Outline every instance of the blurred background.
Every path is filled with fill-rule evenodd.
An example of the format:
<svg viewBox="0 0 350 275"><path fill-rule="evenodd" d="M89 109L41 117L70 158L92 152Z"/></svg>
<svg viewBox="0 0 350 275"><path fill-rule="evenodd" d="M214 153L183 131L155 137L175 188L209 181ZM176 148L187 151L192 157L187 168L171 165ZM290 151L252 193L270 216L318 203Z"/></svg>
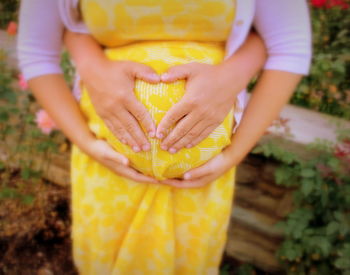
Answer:
<svg viewBox="0 0 350 275"><path fill-rule="evenodd" d="M225 255L222 263L221 274L335 274L350 275L350 40L350 3L346 0L309 0L313 32L313 62L309 75L303 79L287 106L238 169L236 194ZM70 222L69 161L70 143L60 132L47 114L35 101L17 67L16 56L16 41L19 0L2 0L0 4L0 249L0 274L76 274L71 257ZM73 90L74 69L67 53L63 51L61 64L67 81Z"/></svg>

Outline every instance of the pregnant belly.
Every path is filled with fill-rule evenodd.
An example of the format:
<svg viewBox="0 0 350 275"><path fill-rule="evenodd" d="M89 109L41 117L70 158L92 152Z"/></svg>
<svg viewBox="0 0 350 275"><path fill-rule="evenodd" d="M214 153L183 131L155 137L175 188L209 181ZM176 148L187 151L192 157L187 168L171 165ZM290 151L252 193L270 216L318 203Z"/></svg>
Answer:
<svg viewBox="0 0 350 275"><path fill-rule="evenodd" d="M132 167L143 173L160 179L181 177L187 171L193 168L201 165L222 151L223 148L230 144L233 120L233 109L227 116L221 125L214 130L209 136L196 146L189 149L185 148L174 154L171 154L161 149L159 140L155 139L150 139L151 147L151 151L135 153L128 146L121 143L109 130L101 119L96 113L92 105L86 89L83 86L81 102L80 101L81 108L87 118L90 129L95 133L98 138L102 138L106 140L119 152L129 158ZM112 60L128 60L143 63L153 68L159 75L172 66L192 62L197 62L211 64L215 64L219 63L223 60L224 54L223 45L218 43L206 43L192 42L172 41L170 42L140 42L116 48L110 48L105 51L106 56ZM161 83L157 84L150 84L140 80L136 80L135 85L135 93L137 98L146 106L157 125L172 106L181 99L185 92L185 81L181 80L170 84Z"/></svg>

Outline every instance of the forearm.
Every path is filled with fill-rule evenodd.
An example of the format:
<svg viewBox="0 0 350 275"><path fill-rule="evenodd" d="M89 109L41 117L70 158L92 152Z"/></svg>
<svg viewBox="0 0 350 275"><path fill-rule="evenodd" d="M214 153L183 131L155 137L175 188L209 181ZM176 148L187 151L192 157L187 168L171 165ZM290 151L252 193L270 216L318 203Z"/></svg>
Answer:
<svg viewBox="0 0 350 275"><path fill-rule="evenodd" d="M98 43L91 35L86 34L74 33L67 30L64 35L64 42L67 49L71 57L74 61L76 66L79 73L82 77L92 69L107 60L104 54L102 47ZM89 75L85 76L89 78Z"/></svg>
<svg viewBox="0 0 350 275"><path fill-rule="evenodd" d="M51 74L49 75L45 75L34 78L28 81L29 86L37 100L46 110L58 126L69 139L84 151L88 152L88 142L94 139L93 135L90 131L77 103L64 80L63 76L60 74Z"/></svg>
<svg viewBox="0 0 350 275"><path fill-rule="evenodd" d="M264 133L267 127L271 125L272 121L276 119L284 105L287 103L300 80L302 76L298 74L274 70L266 70L261 75L258 82L253 91L252 95L244 112L243 118L232 139L232 142L229 148L229 152L235 164L238 164L250 151Z"/></svg>
<svg viewBox="0 0 350 275"><path fill-rule="evenodd" d="M228 58L220 65L223 69L223 77L228 79L232 83L233 80L238 80L241 86L241 89L237 89L237 93L245 88L254 76L258 74L262 68L267 58L266 48L263 41L260 36L253 32L251 32L247 38L244 44L233 54Z"/></svg>

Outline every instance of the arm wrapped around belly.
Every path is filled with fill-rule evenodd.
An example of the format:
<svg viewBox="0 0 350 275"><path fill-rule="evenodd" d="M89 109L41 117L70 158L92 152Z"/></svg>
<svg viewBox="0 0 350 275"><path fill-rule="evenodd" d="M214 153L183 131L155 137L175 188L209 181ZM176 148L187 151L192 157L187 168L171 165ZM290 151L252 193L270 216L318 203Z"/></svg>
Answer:
<svg viewBox="0 0 350 275"><path fill-rule="evenodd" d="M102 120L96 113L85 88L83 86L80 106L88 121L89 127L95 134L99 138L107 140L113 147L117 151L129 158L132 167L143 173L154 177L160 180L168 178L179 178L187 171L203 164L216 155L221 152L223 148L230 144L233 121L233 108L229 113L223 122L205 139L193 148L184 148L175 154L171 154L167 151L161 150L159 139L150 139L151 147L151 151L135 153L129 146L125 145L118 140L107 127ZM120 47L107 49L105 52L107 57L112 60L128 60L145 64L151 67L159 74L166 72L172 66L193 62L197 62L209 64L218 64L223 60L224 54L224 48L222 43L212 43L177 41L155 41L153 42L139 42ZM147 108L157 125L169 109L182 98L185 92L185 80L180 80L170 84L162 83L154 84L150 84L140 80L136 80L135 85L135 95Z"/></svg>

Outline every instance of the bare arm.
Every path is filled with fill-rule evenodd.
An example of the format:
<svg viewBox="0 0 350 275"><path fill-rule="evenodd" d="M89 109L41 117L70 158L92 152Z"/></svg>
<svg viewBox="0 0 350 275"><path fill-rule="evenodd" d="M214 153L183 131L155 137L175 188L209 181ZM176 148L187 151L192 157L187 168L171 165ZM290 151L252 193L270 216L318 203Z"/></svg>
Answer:
<svg viewBox="0 0 350 275"><path fill-rule="evenodd" d="M287 72L272 70L265 70L261 76L258 83L255 88L243 116L241 123L237 129L236 133L232 137L232 142L222 153L215 157L205 164L188 172L184 176L184 180L166 180L164 183L183 188L195 188L203 186L211 182L220 176L234 166L239 164L250 151L264 133L266 129L278 115L283 107L288 101L302 76L297 74Z"/></svg>
<svg viewBox="0 0 350 275"><path fill-rule="evenodd" d="M30 88L38 101L47 111L67 137L83 151L90 156L116 173L134 180L144 182L154 183L157 181L139 173L127 166L128 160L123 156L112 149L107 142L96 139L92 132L90 131L77 103L65 82L62 74L47 74L41 76L32 78L28 82Z"/></svg>

